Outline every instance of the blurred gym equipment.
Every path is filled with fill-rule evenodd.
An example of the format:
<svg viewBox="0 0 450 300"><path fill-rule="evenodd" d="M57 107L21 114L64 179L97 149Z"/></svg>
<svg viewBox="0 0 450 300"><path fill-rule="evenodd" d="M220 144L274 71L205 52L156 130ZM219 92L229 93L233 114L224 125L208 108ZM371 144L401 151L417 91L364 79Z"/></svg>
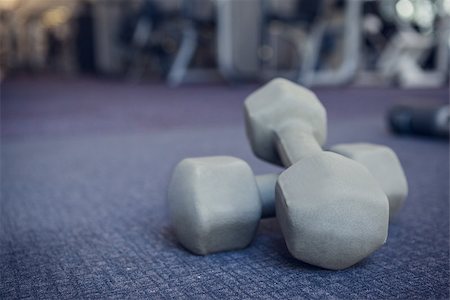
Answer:
<svg viewBox="0 0 450 300"><path fill-rule="evenodd" d="M203 42L200 40L206 36L201 33L215 27L215 18L213 2L209 0L182 0L182 16L184 24L182 32L182 39L177 53L174 59L166 80L170 86L176 86L187 80L192 81L200 80L205 81L213 80L218 77L216 69L202 68L193 69L189 67L194 58L195 53L199 50L199 46ZM210 41L209 45L215 44ZM211 35L208 40L212 40ZM206 37L208 39L208 34Z"/></svg>
<svg viewBox="0 0 450 300"><path fill-rule="evenodd" d="M179 29L176 25L178 20L177 15L178 3L173 1L167 1L164 5L159 1L144 1L136 8L128 7L124 4L126 11L123 15L119 35L120 40L122 47L123 66L126 78L133 80L140 80L146 77L147 73L153 73L163 77L167 73L171 63L170 56L174 53L176 33Z"/></svg>
<svg viewBox="0 0 450 300"><path fill-rule="evenodd" d="M261 1L236 1L219 1L218 32L218 58L220 69L225 78L233 81L256 77L267 79L279 75L294 79L306 85L340 85L353 82L357 76L370 74L371 81L377 84L395 83L404 87L427 86L438 86L446 83L448 76L448 61L449 13L443 9L446 1L417 0L381 1L310 1L306 0L288 1ZM284 45L293 48L295 55L291 58L288 69L278 69L278 59L287 52L279 47L279 39L287 41ZM250 26L242 26L237 20L246 20L250 18L256 21ZM408 9L412 9L414 18L410 22L403 19ZM433 69L423 65L431 60L435 60ZM365 70L370 64L373 70Z"/></svg>
<svg viewBox="0 0 450 300"><path fill-rule="evenodd" d="M406 0L401 0L396 2L386 3L386 9L395 9L395 13L392 14L398 31L390 38L380 56L377 65L380 74L385 80L392 81L396 81L400 86L407 87L430 87L443 85L448 79L448 60L450 24L450 14L444 10L444 3L449 1L430 1L420 0L416 1Z"/></svg>
<svg viewBox="0 0 450 300"><path fill-rule="evenodd" d="M267 80L279 76L293 80L309 86L354 84L359 85L398 85L406 88L443 86L448 83L449 73L450 0L282 0L131 0L86 0L82 1L46 0L39 1L10 0L0 3L0 66L2 74L17 70L36 72L50 70L68 74L89 69L106 76L121 76L134 80L143 80L147 78L164 78L170 86L176 86L184 82L209 82L223 78L230 82ZM77 30L77 24L84 3L90 3L89 8L85 5L84 14L92 19L90 29ZM94 38L88 51L80 45L87 45L89 33ZM88 52L94 52L93 59L88 59ZM84 37L77 36L81 31Z"/></svg>
<svg viewBox="0 0 450 300"><path fill-rule="evenodd" d="M298 81L306 85L340 85L348 83L355 78L359 65L361 34L360 27L361 21L361 15L362 1L345 0L344 19L340 26L341 30L334 29L334 31L341 31L343 37L342 54L341 63L336 68L321 70L315 70L320 58L320 50L326 41L325 39L326 35L325 29L333 24L325 17L318 21L313 30L310 38L306 40L306 45L305 58L303 63Z"/></svg>
<svg viewBox="0 0 450 300"><path fill-rule="evenodd" d="M217 60L220 71L223 77L230 81L235 81L253 79L258 78L260 70L260 61L258 57L258 53L261 41L262 8L258 0L241 1L239 0L217 0ZM250 18L254 22L247 22Z"/></svg>

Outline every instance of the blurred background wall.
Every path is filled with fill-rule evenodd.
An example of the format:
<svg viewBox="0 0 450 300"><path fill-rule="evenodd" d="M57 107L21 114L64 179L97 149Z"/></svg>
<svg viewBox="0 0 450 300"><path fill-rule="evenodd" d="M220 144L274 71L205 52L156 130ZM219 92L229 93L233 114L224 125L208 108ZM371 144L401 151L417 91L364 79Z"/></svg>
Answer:
<svg viewBox="0 0 450 300"><path fill-rule="evenodd" d="M398 85L404 87L431 87L447 85L449 80L450 14L450 0L145 0L0 0L0 78L24 73L29 74L55 73L68 76L82 75L112 77L135 81L162 80L173 87L187 82L209 82L220 81L237 82L266 80L279 75L310 86L365 85Z"/></svg>

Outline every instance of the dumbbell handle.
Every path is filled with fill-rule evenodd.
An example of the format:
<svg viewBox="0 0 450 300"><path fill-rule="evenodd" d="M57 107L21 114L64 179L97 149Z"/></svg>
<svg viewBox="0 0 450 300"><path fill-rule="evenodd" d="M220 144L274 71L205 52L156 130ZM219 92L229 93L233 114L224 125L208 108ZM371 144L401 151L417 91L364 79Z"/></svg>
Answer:
<svg viewBox="0 0 450 300"><path fill-rule="evenodd" d="M266 218L275 217L275 189L277 180L279 174L267 174L255 176L261 202L262 208L262 218Z"/></svg>
<svg viewBox="0 0 450 300"><path fill-rule="evenodd" d="M275 139L277 151L282 163L286 168L306 157L322 152L321 146L317 141L313 134L312 130L310 126L300 121L293 122L291 121L284 124L279 129L275 131Z"/></svg>

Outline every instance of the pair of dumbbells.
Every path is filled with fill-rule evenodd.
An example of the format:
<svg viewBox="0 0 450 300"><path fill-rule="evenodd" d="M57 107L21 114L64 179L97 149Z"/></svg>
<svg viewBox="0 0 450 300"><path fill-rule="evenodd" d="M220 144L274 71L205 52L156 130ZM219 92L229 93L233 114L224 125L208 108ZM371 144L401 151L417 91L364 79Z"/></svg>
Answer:
<svg viewBox="0 0 450 300"><path fill-rule="evenodd" d="M384 244L386 240L389 220L403 204L408 190L406 179L398 158L392 150L385 146L369 144L343 144L332 147L329 152L321 150L327 135L326 111L314 93L287 80L275 79L253 93L245 101L244 107L247 135L255 155L264 160L288 168L280 174L254 175L246 162L237 158L224 156L184 159L176 167L170 183L168 196L170 211L176 234L181 244L193 253L204 255L215 252L239 249L248 246L254 236L261 218L276 216L279 223L289 251L294 257L307 263L329 269L344 269L360 261Z"/></svg>

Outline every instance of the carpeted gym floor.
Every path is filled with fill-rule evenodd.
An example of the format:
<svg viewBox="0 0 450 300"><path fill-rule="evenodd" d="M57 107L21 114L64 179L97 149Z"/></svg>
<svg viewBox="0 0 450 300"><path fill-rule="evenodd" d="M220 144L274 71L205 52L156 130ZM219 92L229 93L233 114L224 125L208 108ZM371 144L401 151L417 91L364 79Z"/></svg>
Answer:
<svg viewBox="0 0 450 300"><path fill-rule="evenodd" d="M190 254L177 243L168 218L166 202L166 189L173 166L185 156L232 155L248 160L256 174L282 170L254 158L246 141L241 108L243 100L256 86L197 85L171 89L159 84L136 84L94 79L65 79L47 76L42 78L20 77L4 81L1 85L1 188L0 225L0 299L33 298L232 298L342 298L346 299L427 298L448 299L449 292L449 142L430 139L392 136L385 128L384 114L391 105L398 102L448 103L448 89L420 90L400 90L392 88L359 88L315 89L328 110L329 122L329 144L362 141L387 144L397 152L409 181L410 194L402 210L390 225L388 242L380 250L356 266L339 272L320 269L293 259L288 252L275 219L264 220L254 241L247 249L202 257Z"/></svg>

